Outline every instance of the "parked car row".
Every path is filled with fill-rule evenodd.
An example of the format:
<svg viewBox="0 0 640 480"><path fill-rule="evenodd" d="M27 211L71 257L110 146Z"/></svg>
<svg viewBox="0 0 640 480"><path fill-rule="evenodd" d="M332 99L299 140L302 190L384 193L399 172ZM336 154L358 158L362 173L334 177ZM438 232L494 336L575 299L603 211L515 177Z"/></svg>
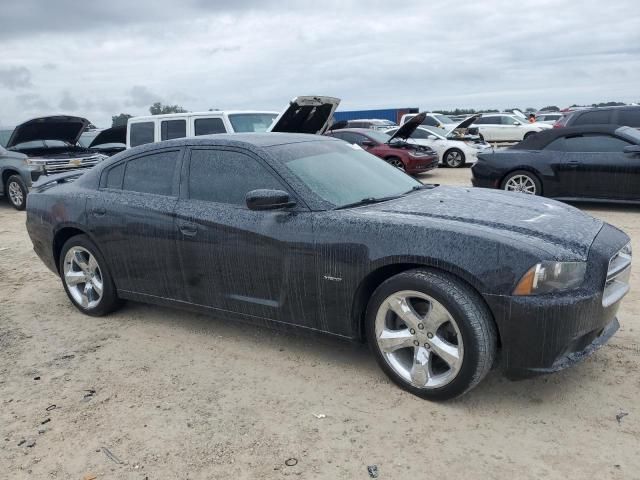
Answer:
<svg viewBox="0 0 640 480"><path fill-rule="evenodd" d="M588 125L548 130L526 139L513 147L479 154L477 163L472 167L472 184L478 187L495 188L571 201L578 200L640 202L640 133L637 129L612 125Z"/></svg>

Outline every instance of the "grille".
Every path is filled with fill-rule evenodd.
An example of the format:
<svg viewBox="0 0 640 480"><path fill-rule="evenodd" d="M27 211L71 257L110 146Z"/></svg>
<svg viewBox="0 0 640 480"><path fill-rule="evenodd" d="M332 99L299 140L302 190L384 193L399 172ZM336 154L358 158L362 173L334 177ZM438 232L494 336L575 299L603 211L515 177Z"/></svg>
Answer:
<svg viewBox="0 0 640 480"><path fill-rule="evenodd" d="M630 244L628 244L618 252L610 259L603 295L602 305L605 307L612 305L621 299L629 290L629 283L631 271L632 250Z"/></svg>
<svg viewBox="0 0 640 480"><path fill-rule="evenodd" d="M61 172L90 167L95 165L101 161L102 157L92 156L94 157L89 157L73 159L53 160L47 160L45 164L45 169L48 173Z"/></svg>

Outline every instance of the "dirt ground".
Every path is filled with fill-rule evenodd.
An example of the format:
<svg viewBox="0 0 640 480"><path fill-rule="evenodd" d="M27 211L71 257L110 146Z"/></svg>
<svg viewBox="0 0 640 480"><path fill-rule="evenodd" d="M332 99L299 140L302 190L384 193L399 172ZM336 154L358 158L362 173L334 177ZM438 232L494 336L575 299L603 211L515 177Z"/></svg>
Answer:
<svg viewBox="0 0 640 480"><path fill-rule="evenodd" d="M400 390L386 379L365 346L281 333L191 313L132 303L113 315L99 319L82 316L68 301L59 280L35 256L24 226L25 216L1 201L0 210L0 478L12 479L254 479L290 478L369 479L368 466L377 465L379 479L428 478L516 478L520 479L615 478L640 478L640 265L634 264L631 293L626 297L619 315L622 326L611 342L584 363L559 374L513 383L494 372L476 389L461 399L443 404L428 403ZM640 253L640 208L588 205L585 210L625 230L633 239L634 250ZM440 169L422 180L446 184L469 184L469 169Z"/></svg>

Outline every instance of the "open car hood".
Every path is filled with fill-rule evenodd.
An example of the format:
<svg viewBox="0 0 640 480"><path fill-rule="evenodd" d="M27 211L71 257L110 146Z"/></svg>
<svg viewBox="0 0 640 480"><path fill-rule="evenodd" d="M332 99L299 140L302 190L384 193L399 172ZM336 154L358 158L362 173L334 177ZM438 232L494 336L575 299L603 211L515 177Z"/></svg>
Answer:
<svg viewBox="0 0 640 480"><path fill-rule="evenodd" d="M85 128L91 123L86 118L71 116L58 115L60 116L52 116L35 118L21 124L16 127L10 137L5 148L10 148L25 142L45 140L56 140L66 142L72 145L76 145Z"/></svg>
<svg viewBox="0 0 640 480"><path fill-rule="evenodd" d="M389 143L393 140L396 139L408 140L415 131L424 121L426 117L426 112L421 112L410 119L397 129L396 133L386 142Z"/></svg>
<svg viewBox="0 0 640 480"><path fill-rule="evenodd" d="M90 144L89 148L95 147L100 145L111 144L126 144L126 133L127 127L126 125L122 125L103 130L96 136Z"/></svg>
<svg viewBox="0 0 640 480"><path fill-rule="evenodd" d="M481 114L475 114L465 119L456 126L447 134L447 138L451 138L458 139L465 136L471 134L472 132L469 131L471 126L477 119L481 117ZM474 133L477 134L477 127L474 127L475 132Z"/></svg>
<svg viewBox="0 0 640 480"><path fill-rule="evenodd" d="M340 99L332 97L320 96L300 96L292 99L288 107L279 115L271 126L267 131L274 132L322 134L327 130L334 113L340 103Z"/></svg>
<svg viewBox="0 0 640 480"><path fill-rule="evenodd" d="M518 117L526 120L527 118L525 114L521 111L519 109L515 109L511 111L513 112L512 113Z"/></svg>

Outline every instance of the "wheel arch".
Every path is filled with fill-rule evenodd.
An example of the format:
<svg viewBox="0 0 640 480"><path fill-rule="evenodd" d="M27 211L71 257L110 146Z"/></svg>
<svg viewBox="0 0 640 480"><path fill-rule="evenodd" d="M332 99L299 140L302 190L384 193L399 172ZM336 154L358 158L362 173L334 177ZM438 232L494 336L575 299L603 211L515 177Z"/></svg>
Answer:
<svg viewBox="0 0 640 480"><path fill-rule="evenodd" d="M365 340L365 325L366 309L373 292L386 280L398 274L414 269L425 268L451 275L474 291L485 305L490 313L495 326L498 337L498 347L501 347L500 332L492 310L482 296L482 282L456 267L445 263L426 260L388 263L371 271L362 279L355 292L351 312L352 331L356 332L357 339L361 342Z"/></svg>
<svg viewBox="0 0 640 480"><path fill-rule="evenodd" d="M3 169L1 175L2 187L4 188L9 178L10 177L14 175L20 176L22 178L19 171L13 168L9 167L5 169Z"/></svg>
<svg viewBox="0 0 640 480"><path fill-rule="evenodd" d="M95 241L89 233L81 227L74 225L67 225L58 229L53 236L53 244L52 246L53 258L56 268L59 274L60 257L63 245L72 237L80 235L86 235L95 243ZM99 248L96 243L96 247Z"/></svg>

